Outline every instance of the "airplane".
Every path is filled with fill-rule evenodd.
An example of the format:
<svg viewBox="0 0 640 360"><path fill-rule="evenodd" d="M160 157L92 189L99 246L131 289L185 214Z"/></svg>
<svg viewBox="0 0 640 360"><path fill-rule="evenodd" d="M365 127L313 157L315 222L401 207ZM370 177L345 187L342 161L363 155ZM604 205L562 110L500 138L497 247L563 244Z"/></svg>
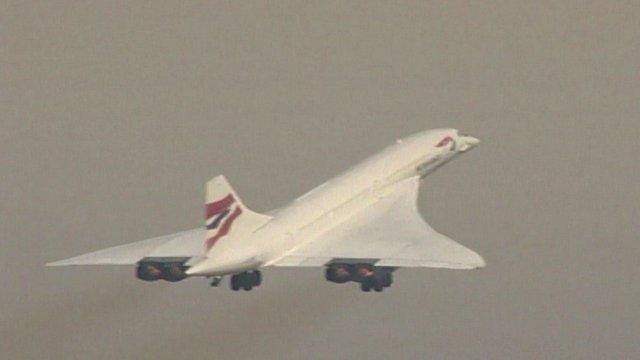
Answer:
<svg viewBox="0 0 640 360"><path fill-rule="evenodd" d="M326 280L336 284L357 283L364 292L381 292L392 285L394 272L401 268L479 269L485 267L485 261L480 255L436 231L424 221L417 207L418 192L421 180L457 156L475 147L480 141L476 138L460 134L457 129L438 129L422 132L397 141L382 151L282 207L266 214L256 213L247 208L224 176L215 177L206 184L205 225L196 229L111 248L47 264L48 266L89 265L135 265L137 278L149 282L159 281L178 282L193 277L209 278L213 287L219 286L224 276L230 276L230 289L249 291L262 284L262 269L276 267L313 267L323 269Z"/></svg>

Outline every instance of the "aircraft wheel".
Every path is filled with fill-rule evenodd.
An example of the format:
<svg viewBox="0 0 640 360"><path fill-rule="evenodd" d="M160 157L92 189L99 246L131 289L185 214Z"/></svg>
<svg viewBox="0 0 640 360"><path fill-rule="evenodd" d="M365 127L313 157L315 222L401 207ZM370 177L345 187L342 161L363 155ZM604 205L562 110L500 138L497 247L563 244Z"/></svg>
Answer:
<svg viewBox="0 0 640 360"><path fill-rule="evenodd" d="M232 276L230 283L231 287L231 289L234 291L239 291L241 286L238 278L236 275Z"/></svg>
<svg viewBox="0 0 640 360"><path fill-rule="evenodd" d="M382 286L386 288L391 287L391 286L393 283L393 278L391 273L387 273L382 280Z"/></svg>
<svg viewBox="0 0 640 360"><path fill-rule="evenodd" d="M249 291L256 287L260 285L262 281L261 273L258 270L253 272L245 272L238 274L232 276L231 281L231 290L237 291L240 289L244 289L245 291Z"/></svg>
<svg viewBox="0 0 640 360"><path fill-rule="evenodd" d="M262 282L262 276L260 271L255 271L252 273L253 283L256 286L260 286Z"/></svg>

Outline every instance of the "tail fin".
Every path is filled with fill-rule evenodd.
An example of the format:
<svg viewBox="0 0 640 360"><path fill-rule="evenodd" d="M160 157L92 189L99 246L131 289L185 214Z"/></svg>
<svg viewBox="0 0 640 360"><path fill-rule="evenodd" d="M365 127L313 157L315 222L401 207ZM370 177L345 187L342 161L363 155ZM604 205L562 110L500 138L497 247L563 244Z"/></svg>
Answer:
<svg viewBox="0 0 640 360"><path fill-rule="evenodd" d="M271 217L256 213L246 208L236 193L230 185L224 176L218 176L207 183L206 190L206 224L207 232L206 249L210 250L213 246L224 238L232 239L237 236L246 235L271 220Z"/></svg>

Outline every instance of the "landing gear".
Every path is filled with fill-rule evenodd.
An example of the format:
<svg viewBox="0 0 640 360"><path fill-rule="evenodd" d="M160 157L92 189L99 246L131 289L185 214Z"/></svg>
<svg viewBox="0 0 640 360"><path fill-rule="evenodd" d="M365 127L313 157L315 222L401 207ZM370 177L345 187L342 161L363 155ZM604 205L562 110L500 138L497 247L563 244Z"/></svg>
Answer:
<svg viewBox="0 0 640 360"><path fill-rule="evenodd" d="M262 276L260 271L254 271L250 272L245 272L231 276L230 286L233 291L238 291L242 289L246 291L252 291L253 287L257 287L261 285L262 281Z"/></svg>
<svg viewBox="0 0 640 360"><path fill-rule="evenodd" d="M230 282L230 286L233 291L239 291L241 287L240 283L240 279L238 275L233 275Z"/></svg>
<svg viewBox="0 0 640 360"><path fill-rule="evenodd" d="M218 287L220 284L223 278L222 276L215 276L211 278L211 281L210 286L213 287Z"/></svg>

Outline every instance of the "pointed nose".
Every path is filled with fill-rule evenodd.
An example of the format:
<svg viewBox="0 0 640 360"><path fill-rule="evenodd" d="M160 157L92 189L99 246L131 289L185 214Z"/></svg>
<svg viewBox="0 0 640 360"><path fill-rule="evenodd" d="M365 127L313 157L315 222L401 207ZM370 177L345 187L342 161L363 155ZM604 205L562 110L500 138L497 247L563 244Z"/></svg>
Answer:
<svg viewBox="0 0 640 360"><path fill-rule="evenodd" d="M480 140L477 138L469 136L461 136L459 139L459 150L462 151L467 151L476 146L480 143Z"/></svg>

